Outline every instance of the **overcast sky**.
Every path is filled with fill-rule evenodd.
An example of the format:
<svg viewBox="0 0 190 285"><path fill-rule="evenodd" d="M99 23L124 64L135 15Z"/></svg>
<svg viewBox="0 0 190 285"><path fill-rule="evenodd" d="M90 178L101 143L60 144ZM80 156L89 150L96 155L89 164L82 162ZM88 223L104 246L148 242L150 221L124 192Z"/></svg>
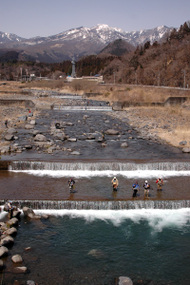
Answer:
<svg viewBox="0 0 190 285"><path fill-rule="evenodd" d="M92 0L8 0L0 0L0 31L9 33L13 33L19 36L27 38L38 36L47 36L54 35L72 28L76 28L82 26L90 28L99 24L106 24L112 27L122 28L125 31L133 31L152 28L163 25L177 28L186 21L190 21L190 0Z"/></svg>

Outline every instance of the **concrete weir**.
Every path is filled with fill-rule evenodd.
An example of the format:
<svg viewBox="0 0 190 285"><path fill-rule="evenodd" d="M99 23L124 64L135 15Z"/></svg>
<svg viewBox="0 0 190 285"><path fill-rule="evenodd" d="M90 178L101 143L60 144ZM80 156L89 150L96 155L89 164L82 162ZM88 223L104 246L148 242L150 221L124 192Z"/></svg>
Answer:
<svg viewBox="0 0 190 285"><path fill-rule="evenodd" d="M54 104L52 107L53 110L58 110L75 111L103 111L107 112L108 111L112 111L112 107L108 106L67 106L59 104Z"/></svg>

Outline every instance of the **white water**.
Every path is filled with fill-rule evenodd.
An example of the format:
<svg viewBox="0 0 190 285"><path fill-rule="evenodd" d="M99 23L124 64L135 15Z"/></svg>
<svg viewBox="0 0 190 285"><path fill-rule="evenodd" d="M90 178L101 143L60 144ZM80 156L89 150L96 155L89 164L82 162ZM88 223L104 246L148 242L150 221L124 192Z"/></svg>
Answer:
<svg viewBox="0 0 190 285"><path fill-rule="evenodd" d="M127 171L121 170L93 170L95 171L87 170L41 170L37 169L39 170L10 170L10 171L18 173L19 172L25 173L31 175L42 177L47 176L55 178L67 177L84 178L99 177L103 177L122 176L126 178L145 178L149 177L149 179L154 178L160 177L164 178L173 177L190 176L190 170L180 170L182 171L174 170L148 170L150 169L144 170L125 170Z"/></svg>
<svg viewBox="0 0 190 285"><path fill-rule="evenodd" d="M124 221L129 220L137 224L144 220L148 222L149 226L153 229L154 232L161 232L165 228L181 228L185 226L190 226L190 208L181 208L183 209L169 210L152 209L118 210L59 210L35 210L35 214L46 214L58 217L68 216L72 219L80 218L84 219L87 223L91 223L96 220L100 220L107 223L111 222L115 226L120 226Z"/></svg>

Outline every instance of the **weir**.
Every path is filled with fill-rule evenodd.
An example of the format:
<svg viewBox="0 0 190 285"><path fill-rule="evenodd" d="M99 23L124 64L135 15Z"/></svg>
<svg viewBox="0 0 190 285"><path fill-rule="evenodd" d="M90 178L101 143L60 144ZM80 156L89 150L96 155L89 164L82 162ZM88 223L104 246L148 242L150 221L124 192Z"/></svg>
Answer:
<svg viewBox="0 0 190 285"><path fill-rule="evenodd" d="M56 104L53 106L53 110L58 110L75 111L107 111L105 112L109 111L112 111L112 107L108 106L68 106Z"/></svg>
<svg viewBox="0 0 190 285"><path fill-rule="evenodd" d="M34 161L12 161L9 166L9 170L66 170L74 170L72 171L81 170L97 171L106 170L127 171L150 170L175 171L190 171L190 162L158 162L150 163L118 162L89 162L91 163L85 162L56 162Z"/></svg>
<svg viewBox="0 0 190 285"><path fill-rule="evenodd" d="M152 200L130 201L77 201L61 200L57 201L53 200L14 200L12 205L15 205L21 209L26 206L31 208L35 210L40 209L52 209L59 210L63 209L74 210L72 209L81 210L119 210L142 209L173 209L190 208L190 200ZM4 201L1 201L1 204L4 204Z"/></svg>

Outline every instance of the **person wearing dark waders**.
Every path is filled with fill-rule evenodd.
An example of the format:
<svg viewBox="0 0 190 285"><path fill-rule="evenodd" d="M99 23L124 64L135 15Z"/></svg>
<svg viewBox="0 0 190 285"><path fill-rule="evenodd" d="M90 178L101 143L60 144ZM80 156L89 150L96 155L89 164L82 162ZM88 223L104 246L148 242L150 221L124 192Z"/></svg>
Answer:
<svg viewBox="0 0 190 285"><path fill-rule="evenodd" d="M118 189L118 187L119 183L117 178L115 177L114 177L111 182L112 183L113 191L117 191Z"/></svg>
<svg viewBox="0 0 190 285"><path fill-rule="evenodd" d="M133 191L133 195L132 196L133 198L137 197L137 193L138 193L140 187L139 186L138 182L135 182L132 187Z"/></svg>
<svg viewBox="0 0 190 285"><path fill-rule="evenodd" d="M146 179L143 185L144 191L144 198L149 198L149 195L150 185Z"/></svg>
<svg viewBox="0 0 190 285"><path fill-rule="evenodd" d="M161 178L158 178L156 182L157 186L157 191L162 191L163 181Z"/></svg>
<svg viewBox="0 0 190 285"><path fill-rule="evenodd" d="M5 127L8 128L8 120L5 120Z"/></svg>
<svg viewBox="0 0 190 285"><path fill-rule="evenodd" d="M68 181L69 189L70 189L70 193L74 193L74 189L75 183L74 179L70 178Z"/></svg>

